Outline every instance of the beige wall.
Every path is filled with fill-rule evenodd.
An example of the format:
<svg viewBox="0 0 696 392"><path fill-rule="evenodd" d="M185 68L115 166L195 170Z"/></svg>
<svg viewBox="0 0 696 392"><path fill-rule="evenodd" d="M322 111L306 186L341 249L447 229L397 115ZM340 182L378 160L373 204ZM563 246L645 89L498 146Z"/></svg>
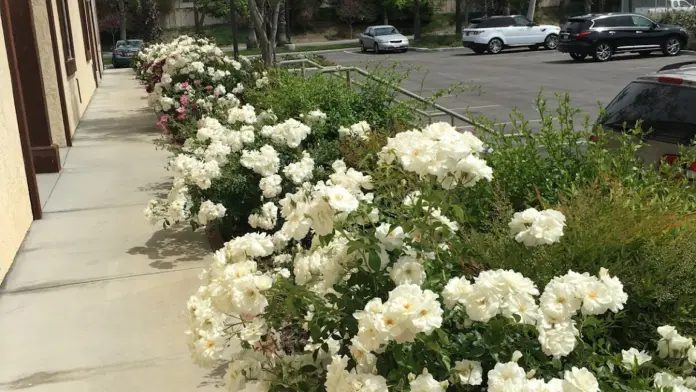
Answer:
<svg viewBox="0 0 696 392"><path fill-rule="evenodd" d="M75 74L68 76L65 66L65 56L63 52L59 15L56 1L52 1L54 20L55 18L56 34L60 55L60 63L66 97L66 102L71 134L74 134L80 119L84 113L97 87L95 83L92 68L92 62L95 58L87 62L80 18L79 0L68 0L69 13L74 46L76 64L77 70ZM101 55L98 52L96 56ZM99 79L99 72L97 76Z"/></svg>
<svg viewBox="0 0 696 392"><path fill-rule="evenodd" d="M14 99L3 32L0 27L0 87L0 117L0 254L0 282L2 281L14 258L32 221L32 215L26 178L14 103Z"/></svg>
<svg viewBox="0 0 696 392"><path fill-rule="evenodd" d="M164 17L162 19L162 28L172 28L191 27L195 26L195 19L193 9L193 2L187 1L175 0L173 6L172 11ZM226 19L206 16L203 25L212 25L226 23Z"/></svg>
<svg viewBox="0 0 696 392"><path fill-rule="evenodd" d="M55 65L48 14L45 0L31 0L35 31L46 99L47 109L53 142L57 144L61 147L66 147L66 138L64 130L63 120L58 85L58 78Z"/></svg>

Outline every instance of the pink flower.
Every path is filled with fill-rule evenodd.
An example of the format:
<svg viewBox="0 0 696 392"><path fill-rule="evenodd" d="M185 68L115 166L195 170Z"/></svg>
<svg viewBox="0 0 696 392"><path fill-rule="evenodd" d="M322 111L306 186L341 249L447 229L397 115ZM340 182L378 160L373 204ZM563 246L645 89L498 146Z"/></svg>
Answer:
<svg viewBox="0 0 696 392"><path fill-rule="evenodd" d="M164 116L161 116L160 121L160 123L166 123L168 121L168 117L166 115L162 115Z"/></svg>
<svg viewBox="0 0 696 392"><path fill-rule="evenodd" d="M175 112L180 113L186 113L186 108L183 106L181 106L175 110L177 111Z"/></svg>
<svg viewBox="0 0 696 392"><path fill-rule="evenodd" d="M188 97L187 95L183 95L181 96L180 97L180 101L181 105L182 105L186 106L188 103Z"/></svg>
<svg viewBox="0 0 696 392"><path fill-rule="evenodd" d="M182 113L181 113L177 115L177 119L182 120L186 119L186 113L184 112Z"/></svg>
<svg viewBox="0 0 696 392"><path fill-rule="evenodd" d="M207 88L206 89L209 91L213 90L214 88L213 86L209 85L205 87Z"/></svg>
<svg viewBox="0 0 696 392"><path fill-rule="evenodd" d="M183 82L181 86L183 89L187 89L189 87L189 83L187 82Z"/></svg>
<svg viewBox="0 0 696 392"><path fill-rule="evenodd" d="M194 83L196 86L200 86L202 84L202 80L195 80Z"/></svg>

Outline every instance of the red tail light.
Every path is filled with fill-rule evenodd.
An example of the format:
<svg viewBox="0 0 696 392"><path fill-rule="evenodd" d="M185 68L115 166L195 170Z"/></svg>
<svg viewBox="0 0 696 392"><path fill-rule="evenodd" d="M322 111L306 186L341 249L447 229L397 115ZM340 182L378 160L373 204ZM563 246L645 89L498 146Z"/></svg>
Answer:
<svg viewBox="0 0 696 392"><path fill-rule="evenodd" d="M660 76L662 77L658 77L658 82L664 83L675 84L681 84L683 83L683 79L682 78L674 77Z"/></svg>
<svg viewBox="0 0 696 392"><path fill-rule="evenodd" d="M592 135L589 137L589 141L593 142L597 142L598 139L596 135Z"/></svg>
<svg viewBox="0 0 696 392"><path fill-rule="evenodd" d="M668 154L667 155L663 155L660 161L660 165L665 164L673 165L674 164L679 164L679 155ZM696 179L696 162L692 162L688 167L685 166L687 178Z"/></svg>
<svg viewBox="0 0 696 392"><path fill-rule="evenodd" d="M583 38L589 36L591 32L587 31L585 32L583 32L575 34L575 37L578 38Z"/></svg>

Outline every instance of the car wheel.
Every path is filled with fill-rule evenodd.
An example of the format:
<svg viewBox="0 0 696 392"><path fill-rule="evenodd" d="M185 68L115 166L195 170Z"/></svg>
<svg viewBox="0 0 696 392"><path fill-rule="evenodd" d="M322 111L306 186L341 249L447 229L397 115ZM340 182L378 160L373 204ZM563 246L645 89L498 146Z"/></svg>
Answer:
<svg viewBox="0 0 696 392"><path fill-rule="evenodd" d="M401 51L404 53L408 52L408 50L410 49L406 48Z"/></svg>
<svg viewBox="0 0 696 392"><path fill-rule="evenodd" d="M478 46L471 49L477 54L483 54L488 49L485 46L481 47Z"/></svg>
<svg viewBox="0 0 696 392"><path fill-rule="evenodd" d="M367 50L363 42L361 41L360 40L361 52L366 52Z"/></svg>
<svg viewBox="0 0 696 392"><path fill-rule="evenodd" d="M612 46L605 42L600 42L595 45L593 57L595 61L604 62L610 60L612 56L613 52Z"/></svg>
<svg viewBox="0 0 696 392"><path fill-rule="evenodd" d="M374 51L377 55L378 53L379 55L380 51L379 47L377 43L375 43L374 46Z"/></svg>
<svg viewBox="0 0 696 392"><path fill-rule="evenodd" d="M571 58L576 61L582 61L586 58L587 54L583 53L570 53Z"/></svg>
<svg viewBox="0 0 696 392"><path fill-rule="evenodd" d="M488 52L492 54L498 54L503 48L503 41L498 38L494 38L489 41L487 48Z"/></svg>
<svg viewBox="0 0 696 392"><path fill-rule="evenodd" d="M669 56L675 56L680 53L682 44L679 38L675 36L667 37L667 40L663 43L662 47L662 51L664 55Z"/></svg>
<svg viewBox="0 0 696 392"><path fill-rule="evenodd" d="M546 38L544 42L544 47L549 50L556 50L558 46L558 35L554 34L549 34Z"/></svg>

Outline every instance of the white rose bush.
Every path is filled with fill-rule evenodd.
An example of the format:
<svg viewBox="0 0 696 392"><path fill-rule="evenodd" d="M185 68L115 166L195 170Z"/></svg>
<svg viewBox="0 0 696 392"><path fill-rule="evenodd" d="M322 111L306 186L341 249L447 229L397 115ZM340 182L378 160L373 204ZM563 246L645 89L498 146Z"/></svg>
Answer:
<svg viewBox="0 0 696 392"><path fill-rule="evenodd" d="M496 167L487 160L485 142L469 131L461 131L446 123L417 125L406 131L386 134L362 119L331 130L342 145L366 147L360 162L338 153L334 160L313 155L310 142L317 129L326 134L328 111L308 110L293 118L279 118L271 108L255 108L232 92L215 97L212 110L201 113L192 131L168 164L174 175L174 186L166 199L152 200L144 213L149 220L204 226L233 214L247 226L215 252L212 264L201 273L201 286L186 303L189 326L186 337L194 364L204 368L223 367L226 391L300 391L305 392L410 391L415 392L482 391L499 392L696 391L696 348L692 339L670 325L659 325L651 339L624 347L609 333L633 301L619 275L600 264L589 270L555 270L552 275L525 275L512 268L496 268L473 261L468 246L476 235L467 208L459 203L495 188ZM500 209L489 219L506 222L500 245L522 255L541 255L563 249L577 235L565 209L535 206L515 211ZM154 48L146 55L166 64L190 41L181 38L168 46ZM234 74L224 76L237 90L274 88L273 73L258 72L256 81L238 87ZM245 196L232 202L219 195L244 183ZM158 109L165 89L154 89L151 98Z"/></svg>

